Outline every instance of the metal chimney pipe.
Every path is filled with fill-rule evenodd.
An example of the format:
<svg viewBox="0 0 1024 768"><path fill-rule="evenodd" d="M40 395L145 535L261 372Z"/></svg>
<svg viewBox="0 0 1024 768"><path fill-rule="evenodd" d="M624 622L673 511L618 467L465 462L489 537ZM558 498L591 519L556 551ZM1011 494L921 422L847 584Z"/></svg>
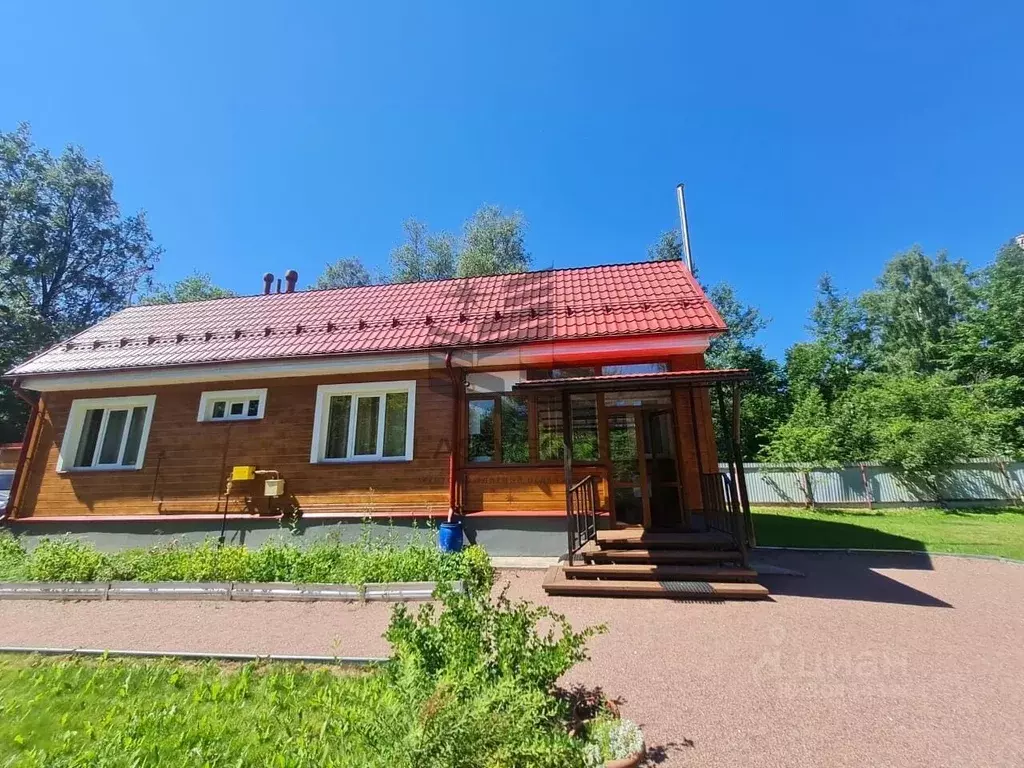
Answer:
<svg viewBox="0 0 1024 768"><path fill-rule="evenodd" d="M274 276L271 272L266 272L263 277L264 287L263 293L266 295L270 294L273 281L274 281Z"/></svg>
<svg viewBox="0 0 1024 768"><path fill-rule="evenodd" d="M297 271L293 269L289 269L285 274L286 289L285 290L286 293L291 293L295 291L298 275Z"/></svg>
<svg viewBox="0 0 1024 768"><path fill-rule="evenodd" d="M683 253L683 257L687 267L692 274L694 269L690 245L690 240L686 213L684 193L684 185L681 183L676 186L676 192L682 238Z"/></svg>

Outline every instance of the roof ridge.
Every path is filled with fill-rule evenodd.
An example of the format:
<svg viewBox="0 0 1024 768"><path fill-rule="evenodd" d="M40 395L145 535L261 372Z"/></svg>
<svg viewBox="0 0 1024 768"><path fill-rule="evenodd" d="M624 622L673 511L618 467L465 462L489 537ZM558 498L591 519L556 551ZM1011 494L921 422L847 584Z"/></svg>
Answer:
<svg viewBox="0 0 1024 768"><path fill-rule="evenodd" d="M130 310L147 309L161 307L178 306L184 304L206 304L219 301L227 301L267 297L289 296L299 294L319 294L333 292L354 291L388 287L429 285L443 283L455 283L515 276L549 274L602 269L614 269L632 266L682 265L685 273L690 274L682 260L670 260L652 261L646 260L617 262L609 264L583 265L563 267L556 267L518 272L504 272L492 274L398 282L379 282L366 285L321 288L311 287L291 292L263 293L249 293L229 296L202 298L191 301L155 304L132 304L115 314Z"/></svg>

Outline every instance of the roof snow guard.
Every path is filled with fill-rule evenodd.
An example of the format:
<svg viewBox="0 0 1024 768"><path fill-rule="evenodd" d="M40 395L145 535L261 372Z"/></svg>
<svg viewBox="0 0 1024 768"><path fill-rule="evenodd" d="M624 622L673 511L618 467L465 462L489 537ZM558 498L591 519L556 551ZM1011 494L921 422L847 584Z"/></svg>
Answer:
<svg viewBox="0 0 1024 768"><path fill-rule="evenodd" d="M715 333L725 331L725 324L682 262L650 262L470 278L229 298L188 303L130 307L12 369L7 376L116 370L226 362L458 348L492 345L685 332Z"/></svg>

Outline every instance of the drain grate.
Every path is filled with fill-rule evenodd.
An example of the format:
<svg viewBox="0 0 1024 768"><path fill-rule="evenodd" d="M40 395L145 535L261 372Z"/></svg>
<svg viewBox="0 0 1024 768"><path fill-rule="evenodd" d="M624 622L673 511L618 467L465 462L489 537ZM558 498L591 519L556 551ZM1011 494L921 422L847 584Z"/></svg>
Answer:
<svg viewBox="0 0 1024 768"><path fill-rule="evenodd" d="M673 593L698 594L714 594L714 590L710 583L694 581L660 581L659 585L663 587L666 591Z"/></svg>

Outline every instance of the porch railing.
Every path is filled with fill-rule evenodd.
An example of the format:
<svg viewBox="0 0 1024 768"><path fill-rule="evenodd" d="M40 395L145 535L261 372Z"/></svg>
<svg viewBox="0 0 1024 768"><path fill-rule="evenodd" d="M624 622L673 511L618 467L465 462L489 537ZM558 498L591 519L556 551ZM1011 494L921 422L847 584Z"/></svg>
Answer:
<svg viewBox="0 0 1024 768"><path fill-rule="evenodd" d="M727 534L735 543L742 554L745 563L747 558L747 535L746 524L737 489L729 474L720 472L702 474L701 484L705 527Z"/></svg>
<svg viewBox="0 0 1024 768"><path fill-rule="evenodd" d="M567 489L568 562L570 566L574 564L574 557L587 542L596 538L597 530L598 487L596 475L589 475Z"/></svg>

